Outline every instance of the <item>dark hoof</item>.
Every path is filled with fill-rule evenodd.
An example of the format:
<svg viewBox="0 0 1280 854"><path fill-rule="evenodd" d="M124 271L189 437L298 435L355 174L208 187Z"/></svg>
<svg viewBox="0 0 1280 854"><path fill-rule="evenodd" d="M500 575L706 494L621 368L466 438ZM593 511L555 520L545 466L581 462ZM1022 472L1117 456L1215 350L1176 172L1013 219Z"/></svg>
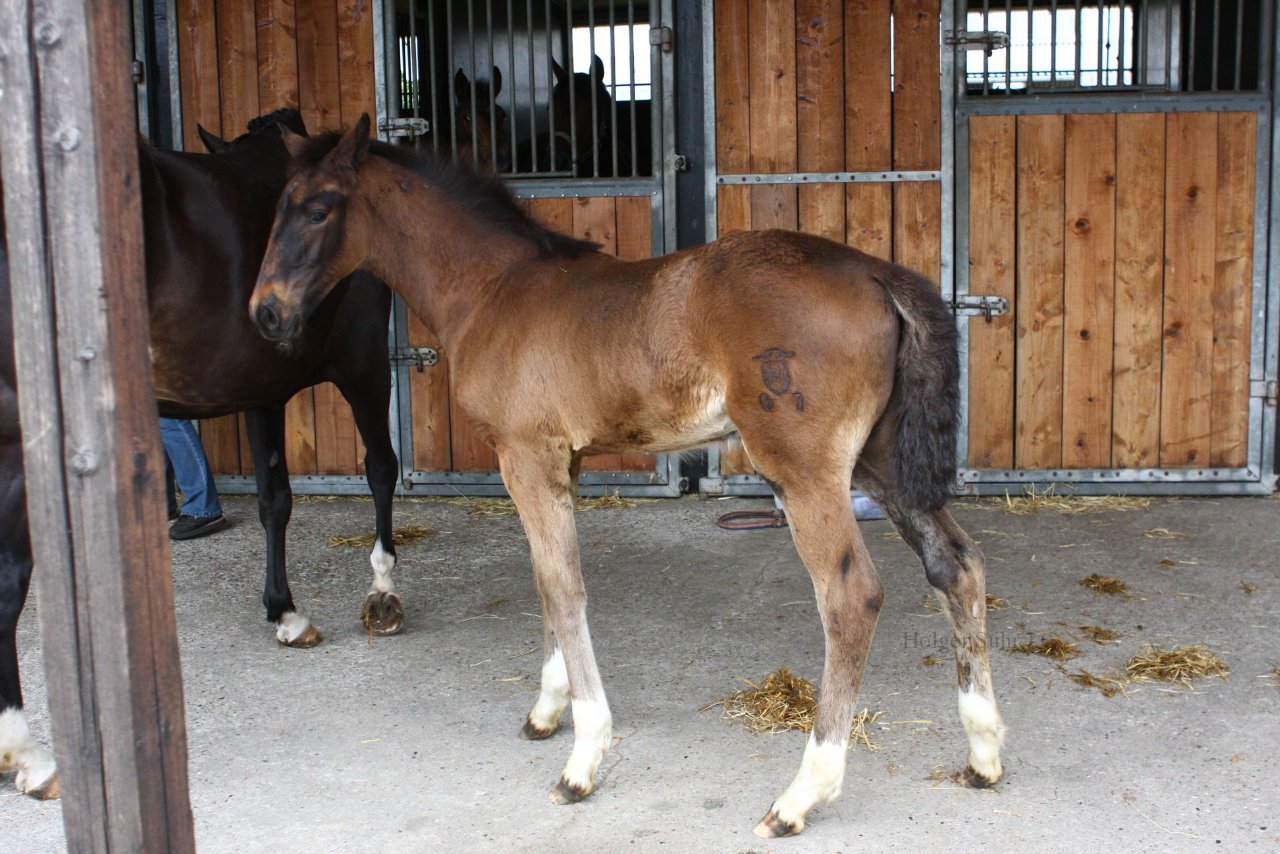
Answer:
<svg viewBox="0 0 1280 854"><path fill-rule="evenodd" d="M765 817L758 823L752 832L758 837L767 839L774 838L782 838L797 835L803 828L803 824L798 825L782 820L772 808Z"/></svg>
<svg viewBox="0 0 1280 854"><path fill-rule="evenodd" d="M990 779L984 776L975 770L971 766L967 766L961 774L961 779L965 786L979 789L990 788L994 786L998 779Z"/></svg>
<svg viewBox="0 0 1280 854"><path fill-rule="evenodd" d="M592 792L592 788L583 788L568 782L562 777L550 793L550 799L553 804L565 805L580 802Z"/></svg>
<svg viewBox="0 0 1280 854"><path fill-rule="evenodd" d="M309 624L305 630L296 638L292 641L278 640L281 645L292 648L306 649L311 648L319 644L323 639L323 634L313 626Z"/></svg>
<svg viewBox="0 0 1280 854"><path fill-rule="evenodd" d="M41 800L55 800L61 797L60 781L58 775L54 774L50 779L40 786L30 789L25 792L28 796Z"/></svg>
<svg viewBox="0 0 1280 854"><path fill-rule="evenodd" d="M520 732L520 737L524 739L533 741L546 739L552 736L559 730L559 726L548 729L540 728L533 724L531 720L527 718Z"/></svg>
<svg viewBox="0 0 1280 854"><path fill-rule="evenodd" d="M400 598L394 593L373 592L369 594L362 607L361 619L366 630L375 635L386 636L397 634L402 631L405 617L404 609Z"/></svg>

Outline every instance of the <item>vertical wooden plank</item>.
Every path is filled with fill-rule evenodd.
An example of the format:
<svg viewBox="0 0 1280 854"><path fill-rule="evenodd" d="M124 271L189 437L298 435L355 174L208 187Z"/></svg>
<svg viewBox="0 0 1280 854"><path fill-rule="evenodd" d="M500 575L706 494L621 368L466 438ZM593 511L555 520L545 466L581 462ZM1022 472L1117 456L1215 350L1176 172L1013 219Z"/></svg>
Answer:
<svg viewBox="0 0 1280 854"><path fill-rule="evenodd" d="M796 17L794 0L748 0L749 9L751 53L748 72L750 87L751 109L757 119L750 122L749 131L752 170L756 172L794 172L797 164Z"/></svg>
<svg viewBox="0 0 1280 854"><path fill-rule="evenodd" d="M375 114L375 82L373 50L373 0L339 0L337 8L338 51L340 84L340 106L341 120L344 127L352 127L363 113Z"/></svg>
<svg viewBox="0 0 1280 854"><path fill-rule="evenodd" d="M842 3L838 0L798 0L796 14L798 165L800 171L841 171L844 161L844 28ZM802 230L843 243L846 233L844 188L837 184L799 187L798 226Z"/></svg>
<svg viewBox="0 0 1280 854"><path fill-rule="evenodd" d="M893 185L893 257L896 262L924 274L936 283L940 275L941 193L939 184L932 182L906 182Z"/></svg>
<svg viewBox="0 0 1280 854"><path fill-rule="evenodd" d="M299 100L299 109L307 129L312 133L338 130L342 127L338 53L337 14L334 0L301 0L296 9Z"/></svg>
<svg viewBox="0 0 1280 854"><path fill-rule="evenodd" d="M257 0L259 105L264 114L279 108L299 108L298 73L298 34L294 0ZM307 5L310 0L302 0L303 5Z"/></svg>
<svg viewBox="0 0 1280 854"><path fill-rule="evenodd" d="M749 187L751 227L756 230L774 228L794 230L799 227L799 214L798 187L786 185L760 185Z"/></svg>
<svg viewBox="0 0 1280 854"><path fill-rule="evenodd" d="M723 174L744 173L750 170L750 144L749 135L751 107L749 69L750 47L749 5L739 0L716 0L714 10L715 61L717 170Z"/></svg>
<svg viewBox="0 0 1280 854"><path fill-rule="evenodd" d="M1016 304L1015 282L1016 186L1016 119L1010 115L969 118L969 281L972 292L1006 297L1013 311L987 320L976 318L969 321L969 467L1010 469L1013 465L1015 328Z"/></svg>
<svg viewBox="0 0 1280 854"><path fill-rule="evenodd" d="M616 199L617 245L617 256L625 260L643 260L653 256L651 205L649 197L645 196L636 197L620 197Z"/></svg>
<svg viewBox="0 0 1280 854"><path fill-rule="evenodd" d="M1213 296L1214 335L1210 454L1213 466L1242 467L1247 463L1254 214L1254 193L1256 158L1256 114L1238 112L1219 114L1217 227L1215 284Z"/></svg>
<svg viewBox="0 0 1280 854"><path fill-rule="evenodd" d="M162 488L164 480L150 358L142 221L128 19L119 4L1 0L0 5L0 138L13 315L21 320L13 330L29 518L54 746L64 799L61 806L68 849L75 852L194 852L182 686Z"/></svg>
<svg viewBox="0 0 1280 854"><path fill-rule="evenodd" d="M316 442L314 392L309 387L295 394L285 406L285 457L288 470L291 474L314 474L318 472Z"/></svg>
<svg viewBox="0 0 1280 854"><path fill-rule="evenodd" d="M212 471L219 474L240 474L239 431L236 415L231 415L218 418L200 420L200 436Z"/></svg>
<svg viewBox="0 0 1280 854"><path fill-rule="evenodd" d="M1209 466L1212 419L1213 320L1218 168L1218 123L1216 114L1174 113L1167 117L1166 225L1166 267L1164 321L1163 378L1161 401L1161 465L1170 467Z"/></svg>
<svg viewBox="0 0 1280 854"><path fill-rule="evenodd" d="M894 42L893 141L894 162L895 168L908 170L941 168L940 130L941 106L939 79L939 0L894 0L893 9Z"/></svg>
<svg viewBox="0 0 1280 854"><path fill-rule="evenodd" d="M198 123L215 133L220 133L222 117L218 79L218 36L215 3L198 0L179 0L175 5L177 28L184 150L203 151L197 132Z"/></svg>
<svg viewBox="0 0 1280 854"><path fill-rule="evenodd" d="M1165 231L1164 193L1165 185L1165 118L1163 114L1137 114L1117 116L1116 261L1116 297L1114 335L1112 465L1119 468L1144 468L1159 466L1160 408Z"/></svg>
<svg viewBox="0 0 1280 854"><path fill-rule="evenodd" d="M241 0L222 0L217 4L218 76L221 95L223 137L230 138L244 132L250 120L260 114L259 103L256 19L254 3Z"/></svg>
<svg viewBox="0 0 1280 854"><path fill-rule="evenodd" d="M1064 174L1064 119L1060 116L1020 116L1017 120L1017 301L1017 365L1015 443L1015 466L1026 469L1055 468L1062 465L1063 246Z"/></svg>
<svg viewBox="0 0 1280 854"><path fill-rule="evenodd" d="M418 369L411 367L408 372L413 436L412 464L414 471L427 472L447 471L451 469L451 412L447 363L443 357L436 365ZM412 347L435 347L439 352L440 344L415 315L408 316L408 339Z"/></svg>
<svg viewBox="0 0 1280 854"><path fill-rule="evenodd" d="M1116 121L1114 115L1070 115L1065 120L1064 305L1063 466L1081 468L1106 468L1111 466L1113 329L1115 296L1114 270L1115 248Z"/></svg>
<svg viewBox="0 0 1280 854"><path fill-rule="evenodd" d="M723 236L735 231L752 229L750 187L742 185L725 185L717 188L717 227L719 236Z"/></svg>
<svg viewBox="0 0 1280 854"><path fill-rule="evenodd" d="M845 169L853 171L887 170L892 168L893 105L890 85L891 73L891 3L886 0L849 0L844 8L845 55ZM887 184L847 184L845 190L846 220L845 243L884 259L893 258L893 203L892 186Z"/></svg>
<svg viewBox="0 0 1280 854"><path fill-rule="evenodd" d="M847 0L844 11L845 47L845 169L852 171L888 170L892 168L893 105L890 85L891 75L891 3L886 0Z"/></svg>

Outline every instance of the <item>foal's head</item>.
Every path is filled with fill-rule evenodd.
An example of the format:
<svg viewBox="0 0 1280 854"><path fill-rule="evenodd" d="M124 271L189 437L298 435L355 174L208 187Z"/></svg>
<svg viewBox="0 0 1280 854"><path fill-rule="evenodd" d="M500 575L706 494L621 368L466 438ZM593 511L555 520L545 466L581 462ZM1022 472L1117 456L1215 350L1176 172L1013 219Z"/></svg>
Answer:
<svg viewBox="0 0 1280 854"><path fill-rule="evenodd" d="M493 66L491 81L477 81L473 84L462 69L458 69L454 78L454 88L457 101L454 130L456 150L461 161L468 162L474 155L475 164L482 169L504 170L510 167L511 156L509 135L506 131L507 123L506 110L496 102L502 88L502 77L499 67Z"/></svg>
<svg viewBox="0 0 1280 854"><path fill-rule="evenodd" d="M552 68L555 79L551 100L551 111L554 123L553 131L558 140L557 149L557 168L572 168L577 171L580 164L585 168L581 171L590 172L597 151L607 146L612 137L612 98L603 82L605 70L603 62L599 56L594 56L590 72L569 73L553 59Z"/></svg>
<svg viewBox="0 0 1280 854"><path fill-rule="evenodd" d="M358 184L357 168L368 157L370 122L367 113L333 148L316 162L306 161L311 142L284 129L282 138L299 168L286 185L278 203L268 246L249 305L250 314L266 339L286 343L294 339L301 330L304 320L343 277L355 271L363 260L367 223L363 217L351 214L349 199Z"/></svg>

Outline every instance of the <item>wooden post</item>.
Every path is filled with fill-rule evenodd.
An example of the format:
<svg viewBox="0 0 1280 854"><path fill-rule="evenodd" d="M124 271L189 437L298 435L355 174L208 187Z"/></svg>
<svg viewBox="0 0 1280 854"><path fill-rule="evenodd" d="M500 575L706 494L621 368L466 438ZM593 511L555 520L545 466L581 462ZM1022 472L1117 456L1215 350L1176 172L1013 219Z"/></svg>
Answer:
<svg viewBox="0 0 1280 854"><path fill-rule="evenodd" d="M0 0L0 162L3 168L28 495L53 738L62 781L64 822L70 852L193 852L182 692L175 627L156 407L150 373L128 6L105 0Z"/></svg>

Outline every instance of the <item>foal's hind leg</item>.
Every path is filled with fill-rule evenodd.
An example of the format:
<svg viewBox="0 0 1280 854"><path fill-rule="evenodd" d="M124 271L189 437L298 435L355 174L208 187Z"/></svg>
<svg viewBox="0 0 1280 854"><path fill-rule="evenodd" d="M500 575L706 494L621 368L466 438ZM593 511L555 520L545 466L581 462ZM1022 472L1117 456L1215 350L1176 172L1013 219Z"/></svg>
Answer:
<svg viewBox="0 0 1280 854"><path fill-rule="evenodd" d="M322 636L306 616L299 613L294 604L288 582L285 561L285 542L287 526L291 516L292 496L284 454L283 406L246 411L246 426L254 465L260 520L265 532L267 553L267 568L263 599L268 621L276 623L276 638L282 645L309 649L322 641Z"/></svg>
<svg viewBox="0 0 1280 854"><path fill-rule="evenodd" d="M361 619L366 629L377 635L393 635L402 631L405 617L403 603L394 590L393 572L397 563L397 557L393 541L392 504L399 473L399 465L390 437L388 416L390 395L389 372L371 372L365 383L347 382L340 383L340 390L352 408L354 419L366 448L365 464L367 481L374 500L375 511L376 539L370 560L374 575L369 592L362 607ZM387 379L371 388L367 382L375 374Z"/></svg>
<svg viewBox="0 0 1280 854"><path fill-rule="evenodd" d="M575 741L570 757L550 796L554 803L573 803L593 792L595 772L611 742L612 720L595 660L585 615L586 597L580 567L574 517L574 484L570 478L572 454L566 442L548 439L536 446L499 447L499 460L504 481L519 510L520 518L529 540L536 583L543 605L544 622L554 643L542 673L554 683L544 686L544 694L529 716L533 726L550 734L563 709L564 689L558 682L562 665L573 710Z"/></svg>
<svg viewBox="0 0 1280 854"><path fill-rule="evenodd" d="M869 447L855 473L855 479L883 508L924 564L927 578L950 621L954 633L960 716L969 741L969 756L963 779L970 787L992 786L1002 775L1000 752L1006 731L994 697L988 652L986 616L985 560L978 547L945 508L935 511L906 508L898 498L888 457Z"/></svg>
<svg viewBox="0 0 1280 854"><path fill-rule="evenodd" d="M781 837L802 831L807 813L816 805L832 802L841 792L845 769L847 749L862 675L883 598L883 589L855 522L850 502L848 452L840 449L807 462L776 457L744 432L745 446L757 470L769 479L784 506L797 549L812 578L826 641L826 657L813 732L808 740L800 771L754 830L759 837Z"/></svg>

